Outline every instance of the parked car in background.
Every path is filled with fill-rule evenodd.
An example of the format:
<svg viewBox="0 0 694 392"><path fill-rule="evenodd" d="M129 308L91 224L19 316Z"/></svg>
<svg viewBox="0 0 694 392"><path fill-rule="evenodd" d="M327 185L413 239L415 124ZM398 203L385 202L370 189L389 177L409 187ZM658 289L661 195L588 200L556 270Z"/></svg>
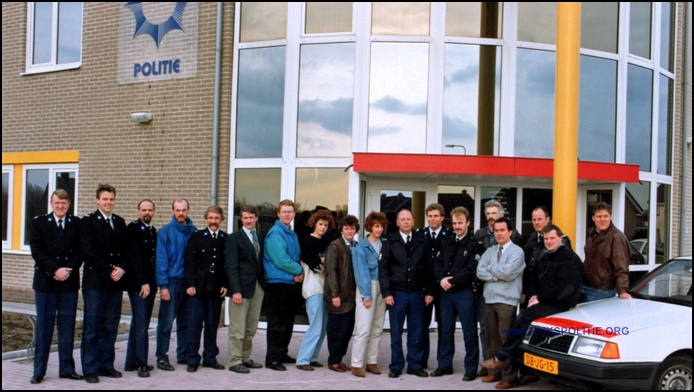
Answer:
<svg viewBox="0 0 694 392"><path fill-rule="evenodd" d="M672 259L652 271L632 286L630 292L632 299L624 300L617 297L581 304L571 310L534 321L528 329L524 341L517 350L516 359L525 364L535 374L579 387L591 387L610 385L641 389L692 390L692 257Z"/></svg>
<svg viewBox="0 0 694 392"><path fill-rule="evenodd" d="M636 239L631 241L630 242L630 247L632 254L632 258L633 264L648 264L648 239ZM638 256L633 255L636 251L641 257L644 261L643 263L637 262Z"/></svg>

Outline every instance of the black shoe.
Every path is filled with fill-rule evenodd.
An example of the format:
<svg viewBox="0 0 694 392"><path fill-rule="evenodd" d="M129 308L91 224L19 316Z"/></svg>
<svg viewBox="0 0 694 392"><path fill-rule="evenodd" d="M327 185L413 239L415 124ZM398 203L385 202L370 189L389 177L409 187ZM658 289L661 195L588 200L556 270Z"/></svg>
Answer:
<svg viewBox="0 0 694 392"><path fill-rule="evenodd" d="M432 377L440 377L446 375L452 375L454 371L450 370L446 370L438 368L437 368L429 375Z"/></svg>
<svg viewBox="0 0 694 392"><path fill-rule="evenodd" d="M278 362L283 363L295 364L296 363L296 359L289 356L290 355L285 355L285 356L279 359Z"/></svg>
<svg viewBox="0 0 694 392"><path fill-rule="evenodd" d="M286 371L286 367L280 362L278 361L274 361L274 362L267 364L266 362L266 367L272 370L279 371Z"/></svg>
<svg viewBox="0 0 694 392"><path fill-rule="evenodd" d="M43 381L43 377L41 376L35 376L37 375L31 377L30 382L32 384L39 384Z"/></svg>
<svg viewBox="0 0 694 392"><path fill-rule="evenodd" d="M112 378L120 378L122 377L122 373L114 369L102 369L97 371L97 375L100 376Z"/></svg>
<svg viewBox="0 0 694 392"><path fill-rule="evenodd" d="M408 369L407 372L407 374L412 375L416 375L414 376L425 378L423 377L428 377L429 375L427 372L422 369L412 370Z"/></svg>
<svg viewBox="0 0 694 392"><path fill-rule="evenodd" d="M202 367L206 368L210 368L218 370L224 370L225 368L226 367L222 365L217 362L209 364L208 363L204 363L203 362Z"/></svg>
<svg viewBox="0 0 694 392"><path fill-rule="evenodd" d="M187 363L186 359L177 359L177 364L182 365L186 365Z"/></svg>
<svg viewBox="0 0 694 392"><path fill-rule="evenodd" d="M477 376L476 372L468 372L466 371L463 378L461 379L464 381L471 381L475 380ZM433 374L432 375L433 377Z"/></svg>
<svg viewBox="0 0 694 392"><path fill-rule="evenodd" d="M258 369L263 367L261 364L257 363L256 364L253 360L249 360L249 361L243 363L244 366L249 369Z"/></svg>
<svg viewBox="0 0 694 392"><path fill-rule="evenodd" d="M91 373L89 374L85 374L84 377L86 382L89 383L98 383L99 381L99 379L96 373Z"/></svg>
<svg viewBox="0 0 694 392"><path fill-rule="evenodd" d="M188 365L186 371L190 373L193 373L197 371L198 367L198 365Z"/></svg>
<svg viewBox="0 0 694 392"><path fill-rule="evenodd" d="M124 367L124 371L130 372L133 371L139 371L140 369L140 367L133 365L131 366L126 366ZM148 371L152 371L154 368L154 366L152 365L148 365L146 366Z"/></svg>
<svg viewBox="0 0 694 392"><path fill-rule="evenodd" d="M84 377L74 372L70 374L67 374L59 375L59 378L63 379L78 380L84 380Z"/></svg>
<svg viewBox="0 0 694 392"><path fill-rule="evenodd" d="M165 360L158 361L157 364L157 368L158 368L165 371L174 371L175 369L170 363L168 359L163 359Z"/></svg>
<svg viewBox="0 0 694 392"><path fill-rule="evenodd" d="M238 365L231 366L229 367L229 371L242 374L249 374L250 372L250 370L243 364L236 364Z"/></svg>
<svg viewBox="0 0 694 392"><path fill-rule="evenodd" d="M391 370L388 375L389 378L397 378L401 376L402 371L398 370Z"/></svg>
<svg viewBox="0 0 694 392"><path fill-rule="evenodd" d="M145 377L150 377L150 373L149 371L151 366L147 365L149 366L141 366L138 370L138 377L147 378Z"/></svg>

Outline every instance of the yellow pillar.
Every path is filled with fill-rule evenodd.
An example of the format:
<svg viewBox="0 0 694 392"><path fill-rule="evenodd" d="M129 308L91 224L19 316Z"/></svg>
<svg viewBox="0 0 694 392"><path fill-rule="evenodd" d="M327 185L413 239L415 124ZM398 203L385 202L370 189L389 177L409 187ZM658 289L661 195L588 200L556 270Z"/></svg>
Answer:
<svg viewBox="0 0 694 392"><path fill-rule="evenodd" d="M580 2L557 2L556 81L555 121L555 146L553 184L553 202L552 221L558 226L575 242L576 234L576 220L578 133L579 74L580 62Z"/></svg>

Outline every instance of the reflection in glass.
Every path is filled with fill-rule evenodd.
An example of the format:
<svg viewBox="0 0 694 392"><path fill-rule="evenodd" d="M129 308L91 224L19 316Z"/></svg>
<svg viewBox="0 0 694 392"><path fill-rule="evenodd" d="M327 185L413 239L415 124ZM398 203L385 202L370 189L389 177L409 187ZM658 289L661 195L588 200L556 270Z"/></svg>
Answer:
<svg viewBox="0 0 694 392"><path fill-rule="evenodd" d="M4 173L3 171L2 176L2 240L3 242L8 240L8 232L9 194L9 173Z"/></svg>
<svg viewBox="0 0 694 392"><path fill-rule="evenodd" d="M653 96L652 92L653 72L644 68L629 64L628 68L627 83L627 117L626 140L626 163L635 164L640 165L640 171L651 171L651 129L652 113L651 109Z"/></svg>
<svg viewBox="0 0 694 392"><path fill-rule="evenodd" d="M241 15L240 42L248 42L286 39L287 23L287 2L241 2Z"/></svg>
<svg viewBox="0 0 694 392"><path fill-rule="evenodd" d="M650 59L651 45L651 13L652 3L648 2L630 2L630 8L629 31L629 53L645 58Z"/></svg>
<svg viewBox="0 0 694 392"><path fill-rule="evenodd" d="M35 216L46 214L48 211L49 173L49 169L31 169L25 171L26 178L25 182L24 217L24 245L29 245L31 234L31 222Z"/></svg>
<svg viewBox="0 0 694 392"><path fill-rule="evenodd" d="M582 55L580 66L579 124L579 145L578 156L580 160L587 161L615 162L617 82L617 61Z"/></svg>
<svg viewBox="0 0 694 392"><path fill-rule="evenodd" d="M552 158L554 151L554 118L555 96L555 53L535 50L518 49L517 64L517 81L516 98L514 156L529 157Z"/></svg>
<svg viewBox="0 0 694 392"><path fill-rule="evenodd" d="M338 218L347 214L348 202L349 173L342 168L298 168L296 171L296 180L295 201L298 212L305 210L314 210L317 206L321 206L337 212Z"/></svg>
<svg viewBox="0 0 694 392"><path fill-rule="evenodd" d="M555 44L556 40L557 6L556 2L518 2L518 40L540 43Z"/></svg>
<svg viewBox="0 0 694 392"><path fill-rule="evenodd" d="M354 44L305 45L301 46L297 153L297 157L350 157L352 151L351 144L353 108L354 54L355 56Z"/></svg>
<svg viewBox="0 0 694 392"><path fill-rule="evenodd" d="M58 41L58 54L57 63L60 64L80 61L81 56L82 13L82 3L78 2L59 2Z"/></svg>
<svg viewBox="0 0 694 392"><path fill-rule="evenodd" d="M34 5L34 11L33 60L33 64L51 63L51 59L52 25L53 27L52 17L53 6L51 2L36 2Z"/></svg>
<svg viewBox="0 0 694 392"><path fill-rule="evenodd" d="M593 209L596 204L600 202L605 202L611 206L613 205L612 200L613 195L612 190L588 190L587 193L586 220L586 227L589 232L591 228L595 226L594 222L592 220L592 215Z"/></svg>
<svg viewBox="0 0 694 392"><path fill-rule="evenodd" d="M55 172L55 189L63 189L69 194L70 198L70 205L68 211L68 215L74 215L74 210L76 202L75 194L76 174L75 172Z"/></svg>
<svg viewBox="0 0 694 392"><path fill-rule="evenodd" d="M450 36L480 38L501 38L502 26L502 3L498 2L446 2L446 35Z"/></svg>
<svg viewBox="0 0 694 392"><path fill-rule="evenodd" d="M524 188L522 192L522 220L521 233L523 238L527 238L535 232L532 222L532 212L539 207L545 207L549 212L551 218L553 205L553 193L552 189L542 189ZM569 238L573 241L576 240Z"/></svg>
<svg viewBox="0 0 694 392"><path fill-rule="evenodd" d="M240 219L241 215L240 211L242 207L247 204L253 205L258 209L259 217L257 225L258 233L261 237L274 225L277 218L276 209L280 199L281 177L281 169L277 168L264 168L260 169L235 169L234 200L234 214L229 225L233 227L233 231L241 229L242 225Z"/></svg>
<svg viewBox="0 0 694 392"><path fill-rule="evenodd" d="M446 48L444 94L443 145L465 145L465 150L458 148L449 148L444 150L446 154L493 155L494 137L498 132L499 104L500 95L501 47L487 46L448 44Z"/></svg>
<svg viewBox="0 0 694 392"><path fill-rule="evenodd" d="M372 43L369 115L368 152L377 152L424 153L426 144L427 97L428 65L429 60L427 43Z"/></svg>
<svg viewBox="0 0 694 392"><path fill-rule="evenodd" d="M657 197L656 214L655 255L656 263L660 264L670 259L670 243L671 213L670 209L671 201L671 186L664 184L658 184L656 191Z"/></svg>
<svg viewBox="0 0 694 392"><path fill-rule="evenodd" d="M413 229L423 228L426 225L425 212L426 192L401 190L381 190L380 212L385 213L388 219L388 223L385 236L398 231L396 223L396 217L400 210L406 209L410 211L414 218L414 222Z"/></svg>
<svg viewBox="0 0 694 392"><path fill-rule="evenodd" d="M662 174L671 175L672 157L671 153L672 149L672 136L673 120L672 115L673 105L672 101L673 97L673 81L666 76L660 75L660 88L658 100L659 101L658 122L658 164L657 173Z"/></svg>
<svg viewBox="0 0 694 392"><path fill-rule="evenodd" d="M592 49L602 51L613 53L617 53L618 35L619 9L619 3L615 2L581 2L581 35L580 44L582 48Z"/></svg>
<svg viewBox="0 0 694 392"><path fill-rule="evenodd" d="M624 233L630 242L637 240L642 239L648 240L650 191L650 182L642 181L639 183L630 183L626 184L625 210ZM637 257L631 260L631 264L643 262ZM647 253L643 260L648 263Z"/></svg>
<svg viewBox="0 0 694 392"><path fill-rule="evenodd" d="M661 2L661 30L660 61L660 66L673 73L674 69L673 47L674 39L674 31L673 27L674 23L673 3L669 2Z"/></svg>
<svg viewBox="0 0 694 392"><path fill-rule="evenodd" d="M283 120L285 77L285 46L239 50L239 65L236 136L236 158L282 157Z"/></svg>
<svg viewBox="0 0 694 392"><path fill-rule="evenodd" d="M515 220L517 212L517 188L491 187L483 186L481 189L480 211L478 215L479 223L480 228L488 227L489 223L486 219L484 204L489 200L494 199L500 202L505 211L505 215L504 216L510 219L515 229L517 226Z"/></svg>
<svg viewBox="0 0 694 392"><path fill-rule="evenodd" d="M352 2L306 2L306 34L330 33L343 32L352 32Z"/></svg>
<svg viewBox="0 0 694 392"><path fill-rule="evenodd" d="M374 2L372 10L372 35L420 35L424 36L429 35L430 27L430 2Z"/></svg>
<svg viewBox="0 0 694 392"><path fill-rule="evenodd" d="M461 206L466 208L470 215L470 225L467 231L473 231L475 224L475 204L474 200L475 190L475 186L460 186L438 185L438 191L437 202L444 207L445 214L444 225L452 230L452 223L450 213L453 208Z"/></svg>

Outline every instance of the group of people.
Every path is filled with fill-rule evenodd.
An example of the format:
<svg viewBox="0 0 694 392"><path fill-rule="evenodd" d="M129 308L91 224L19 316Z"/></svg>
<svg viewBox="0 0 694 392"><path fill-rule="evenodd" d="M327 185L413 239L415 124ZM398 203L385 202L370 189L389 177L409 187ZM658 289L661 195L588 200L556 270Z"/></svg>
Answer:
<svg viewBox="0 0 694 392"><path fill-rule="evenodd" d="M499 332L525 330L533 320L572 308L581 300L592 300L617 295L627 299L629 242L611 223L610 206L599 202L592 216L596 226L587 239L585 265L572 250L569 239L551 222L547 208L534 209L532 219L535 232L528 237L524 250L516 244L520 237L495 199L484 204L488 225L473 234L470 230L470 213L463 206L451 210L452 231L443 226L445 208L436 202L426 207L427 228L415 230L415 218L407 208L397 212L395 230L386 234L388 220L382 212L370 212L363 222L368 235L358 243L355 238L361 226L357 217L348 214L337 220L327 209L316 209L307 221L312 232L300 240L292 227L296 212L292 200L282 200L277 207L277 221L262 239L257 232L258 210L249 204L239 209L242 228L229 235L220 229L225 214L220 206L210 206L204 214L206 228L198 230L188 216L189 202L181 197L172 202L172 220L158 231L152 225L156 204L147 198L138 204L138 219L128 224L112 212L117 191L110 185L99 185L96 192L97 211L80 218L67 214L70 204L69 193L59 189L50 196L51 213L34 218L30 240L32 255L36 263L34 281L38 328L33 385L44 380L55 321L58 325L59 377L96 383L100 377L122 378L114 366L114 348L120 317L123 291L127 291L133 313L124 368L146 378L154 367L148 363L148 331L158 286L160 299L157 329L156 367L166 372L175 370L168 357L174 319L177 336L176 362L194 373L200 366L222 370L216 338L224 297L229 297L228 370L242 375L263 367L284 372L288 363L305 372L325 366L317 358L327 336L329 370L365 377L367 373L382 374L377 364L386 310L390 313L391 354L388 377L399 378L403 372L420 377L453 375L455 319L461 322L465 344L464 382L481 376L483 382L495 382L498 389L511 388L538 379L522 370L519 381L513 352L523 337ZM80 268L83 264L84 321L81 351L83 376L77 373L72 355ZM289 355L297 300L293 297L300 287L310 322L295 359ZM267 351L263 365L251 359L252 345L265 297L267 320ZM438 321L437 368L428 374L429 326L433 316ZM403 349L402 335L407 321L407 355ZM353 338L350 366L343 361ZM201 333L205 340L200 356Z"/></svg>

